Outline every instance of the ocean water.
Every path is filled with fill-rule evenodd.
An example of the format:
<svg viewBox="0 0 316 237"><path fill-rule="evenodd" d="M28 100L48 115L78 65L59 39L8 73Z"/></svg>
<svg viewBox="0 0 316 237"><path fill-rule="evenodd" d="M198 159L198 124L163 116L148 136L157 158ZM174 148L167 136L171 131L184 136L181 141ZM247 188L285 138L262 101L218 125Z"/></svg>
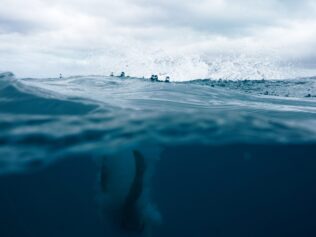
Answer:
<svg viewBox="0 0 316 237"><path fill-rule="evenodd" d="M61 78L18 78L9 72L0 74L0 236L131 236L210 236L223 237L230 236L316 236L316 78L240 80L197 80L181 82L153 82L145 78L105 76L77 76Z"/></svg>

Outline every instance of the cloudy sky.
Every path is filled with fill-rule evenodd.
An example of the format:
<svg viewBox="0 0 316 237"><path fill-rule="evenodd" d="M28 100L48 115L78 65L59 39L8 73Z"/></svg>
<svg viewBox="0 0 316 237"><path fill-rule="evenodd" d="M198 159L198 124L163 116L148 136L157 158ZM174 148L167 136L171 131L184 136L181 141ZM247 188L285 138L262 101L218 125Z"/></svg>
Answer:
<svg viewBox="0 0 316 237"><path fill-rule="evenodd" d="M81 0L0 0L0 71L11 71L20 77L35 76L55 76L61 73L66 75L85 74L105 74L111 71L129 70L136 75L149 74L160 63L172 62L175 69L179 64L205 71L209 62L230 58L244 58L240 62L273 60L301 68L313 70L316 66L316 1L312 0L198 0L95 0ZM200 64L201 60L207 64Z"/></svg>

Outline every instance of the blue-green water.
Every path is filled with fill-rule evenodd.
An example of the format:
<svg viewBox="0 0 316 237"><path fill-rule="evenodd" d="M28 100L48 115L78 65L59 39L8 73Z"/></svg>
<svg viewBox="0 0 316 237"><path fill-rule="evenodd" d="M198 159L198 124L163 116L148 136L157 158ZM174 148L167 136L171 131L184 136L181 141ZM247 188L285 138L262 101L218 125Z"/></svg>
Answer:
<svg viewBox="0 0 316 237"><path fill-rule="evenodd" d="M250 81L222 81L202 80L180 83L152 82L146 79L97 76L80 76L65 78L16 78L12 73L1 73L0 78L0 236L229 236L316 236L316 206L316 192L314 186L316 179L316 78L307 78L277 81L270 80ZM137 157L145 162L143 170L137 161Z"/></svg>

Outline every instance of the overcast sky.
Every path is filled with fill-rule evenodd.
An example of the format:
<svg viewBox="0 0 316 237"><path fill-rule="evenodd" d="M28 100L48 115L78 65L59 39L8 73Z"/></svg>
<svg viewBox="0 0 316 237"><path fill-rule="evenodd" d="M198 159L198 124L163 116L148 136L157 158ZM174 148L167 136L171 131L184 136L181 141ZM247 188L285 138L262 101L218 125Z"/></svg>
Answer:
<svg viewBox="0 0 316 237"><path fill-rule="evenodd" d="M169 57L181 61L217 60L221 58L238 57L257 59L275 59L285 63L290 62L296 66L312 69L316 68L316 0L190 0L85 0L0 0L0 71L12 71L19 76L53 76L63 73L67 75L82 74L99 74L131 68L138 68L137 74L143 69L145 74L151 72L159 60L165 60ZM206 66L195 62L204 71Z"/></svg>

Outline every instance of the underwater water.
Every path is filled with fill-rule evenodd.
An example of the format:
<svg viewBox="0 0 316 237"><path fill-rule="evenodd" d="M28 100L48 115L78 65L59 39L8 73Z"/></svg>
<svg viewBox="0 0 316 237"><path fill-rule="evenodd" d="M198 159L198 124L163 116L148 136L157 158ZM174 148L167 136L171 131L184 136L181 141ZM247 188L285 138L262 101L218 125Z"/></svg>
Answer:
<svg viewBox="0 0 316 237"><path fill-rule="evenodd" d="M144 78L96 76L77 76L62 78L17 78L11 73L0 73L0 236L214 236L316 236L316 78L305 78L282 80L199 80L180 82L153 82Z"/></svg>

